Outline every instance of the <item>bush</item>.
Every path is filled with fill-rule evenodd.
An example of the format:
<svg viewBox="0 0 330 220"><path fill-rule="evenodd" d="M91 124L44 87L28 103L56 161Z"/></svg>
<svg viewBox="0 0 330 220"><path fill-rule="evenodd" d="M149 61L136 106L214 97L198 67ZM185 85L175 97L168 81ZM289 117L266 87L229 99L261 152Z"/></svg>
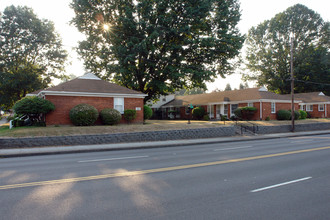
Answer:
<svg viewBox="0 0 330 220"><path fill-rule="evenodd" d="M136 111L137 110L128 109L124 111L124 117L128 122L129 123L135 119L137 114Z"/></svg>
<svg viewBox="0 0 330 220"><path fill-rule="evenodd" d="M298 111L294 111L294 120L298 120L300 117L300 112ZM291 110L289 110L290 114L290 120L291 118Z"/></svg>
<svg viewBox="0 0 330 220"><path fill-rule="evenodd" d="M221 121L227 121L228 119L227 115L221 115Z"/></svg>
<svg viewBox="0 0 330 220"><path fill-rule="evenodd" d="M307 117L307 112L302 110L299 110L300 115L300 119L306 119Z"/></svg>
<svg viewBox="0 0 330 220"><path fill-rule="evenodd" d="M144 105L144 120L147 120L152 117L153 113L152 109L148 106L146 105Z"/></svg>
<svg viewBox="0 0 330 220"><path fill-rule="evenodd" d="M205 121L209 121L210 119L210 118L208 114L207 114L203 116L203 120Z"/></svg>
<svg viewBox="0 0 330 220"><path fill-rule="evenodd" d="M100 117L102 121L103 124L108 125L114 125L119 124L120 121L122 117L120 112L119 111L115 109L105 108L100 113Z"/></svg>
<svg viewBox="0 0 330 220"><path fill-rule="evenodd" d="M270 121L270 117L268 115L265 120L266 121Z"/></svg>
<svg viewBox="0 0 330 220"><path fill-rule="evenodd" d="M78 104L70 110L69 116L72 123L77 126L90 126L94 124L97 119L99 115L99 114L96 108L88 104Z"/></svg>
<svg viewBox="0 0 330 220"><path fill-rule="evenodd" d="M242 118L242 108L236 108L238 109L234 110L234 114L239 118Z"/></svg>
<svg viewBox="0 0 330 220"><path fill-rule="evenodd" d="M277 119L280 120L290 120L291 118L291 112L287 110L279 110L277 113Z"/></svg>
<svg viewBox="0 0 330 220"><path fill-rule="evenodd" d="M243 107L237 108L238 109L234 110L234 114L240 119L251 120L256 112L257 110L257 108L253 107L245 106L247 107Z"/></svg>
<svg viewBox="0 0 330 220"><path fill-rule="evenodd" d="M203 119L204 115L205 115L205 111L204 108L200 107L195 107L192 111L193 118L196 119L200 120Z"/></svg>
<svg viewBox="0 0 330 220"><path fill-rule="evenodd" d="M13 109L17 115L21 115L21 118L29 119L32 124L37 126L41 124L43 125L44 123L43 116L49 112L55 109L55 107L53 103L48 100L34 96L32 97L26 97L15 103L13 107Z"/></svg>

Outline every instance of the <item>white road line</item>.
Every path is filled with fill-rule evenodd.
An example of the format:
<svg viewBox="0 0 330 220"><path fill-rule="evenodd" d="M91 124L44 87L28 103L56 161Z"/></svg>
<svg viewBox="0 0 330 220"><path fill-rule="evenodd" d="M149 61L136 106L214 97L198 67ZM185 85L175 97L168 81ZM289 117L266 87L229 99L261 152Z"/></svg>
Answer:
<svg viewBox="0 0 330 220"><path fill-rule="evenodd" d="M143 158L150 157L146 155L144 156L139 156L129 157L113 158L98 159L90 160L78 161L78 163L91 162L106 161L116 160L131 159Z"/></svg>
<svg viewBox="0 0 330 220"><path fill-rule="evenodd" d="M245 147L240 147L226 148L218 149L214 149L214 151L218 151L231 150L237 149L250 148L254 146L243 146Z"/></svg>
<svg viewBox="0 0 330 220"><path fill-rule="evenodd" d="M313 178L311 177L307 177L299 179L286 182L274 185L273 185L266 187L261 188L250 191L251 192L258 192L263 191L265 190L274 188L279 187L281 186L290 184L306 180Z"/></svg>

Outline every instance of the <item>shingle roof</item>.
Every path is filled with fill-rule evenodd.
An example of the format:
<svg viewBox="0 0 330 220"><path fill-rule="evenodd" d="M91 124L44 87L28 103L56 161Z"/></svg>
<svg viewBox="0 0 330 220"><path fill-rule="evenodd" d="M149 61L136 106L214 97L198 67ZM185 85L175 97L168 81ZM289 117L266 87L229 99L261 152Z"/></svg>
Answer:
<svg viewBox="0 0 330 220"><path fill-rule="evenodd" d="M330 97L323 94L324 93L318 92L312 92L308 93L295 93L294 95L295 99L303 100L301 101L304 103L311 103L326 102L330 102ZM291 95L287 95L285 96L289 96Z"/></svg>
<svg viewBox="0 0 330 220"><path fill-rule="evenodd" d="M292 99L288 96L277 94L258 88L248 88L250 89L236 90L227 91L208 93L194 95L182 96L178 96L172 101L163 106L184 106L189 104L196 105L203 105L212 103L231 102L235 102L248 101L264 99L269 100L283 100L288 101Z"/></svg>
<svg viewBox="0 0 330 220"><path fill-rule="evenodd" d="M77 78L67 82L62 83L58 85L47 89L41 90L29 94L37 94L40 92L46 92L77 93L94 93L92 94L98 93L103 94L101 93L108 94L121 94L140 95L144 95L143 93L123 87L116 84L101 80L95 76L93 78L90 73L85 75Z"/></svg>

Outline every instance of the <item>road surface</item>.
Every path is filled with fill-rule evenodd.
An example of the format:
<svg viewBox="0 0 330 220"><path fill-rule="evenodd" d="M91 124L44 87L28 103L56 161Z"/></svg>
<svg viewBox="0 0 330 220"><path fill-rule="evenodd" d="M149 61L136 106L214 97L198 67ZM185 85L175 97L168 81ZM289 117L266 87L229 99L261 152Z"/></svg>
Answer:
<svg viewBox="0 0 330 220"><path fill-rule="evenodd" d="M251 141L136 150L99 152L73 154L49 155L0 159L0 219L159 219L277 219L329 219L330 213L330 135L316 135L312 136Z"/></svg>

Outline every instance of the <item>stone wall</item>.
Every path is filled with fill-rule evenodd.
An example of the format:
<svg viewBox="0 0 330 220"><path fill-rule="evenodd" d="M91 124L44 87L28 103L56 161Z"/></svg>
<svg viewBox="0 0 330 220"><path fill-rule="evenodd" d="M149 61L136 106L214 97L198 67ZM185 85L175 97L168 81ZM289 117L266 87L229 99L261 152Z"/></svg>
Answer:
<svg viewBox="0 0 330 220"><path fill-rule="evenodd" d="M68 136L45 137L23 138L0 138L0 149L11 148L19 148L32 147L49 146L84 145L103 144L124 143L133 142L156 141L176 140L185 139L211 138L233 136L235 135L235 130L233 126L228 126L224 127L209 128L193 129L176 130L160 131L143 132L127 133L106 134L100 135L90 135Z"/></svg>
<svg viewBox="0 0 330 220"><path fill-rule="evenodd" d="M296 124L295 127L295 131L298 132L309 131L326 130L330 130L330 123L312 123L310 124ZM282 133L291 132L291 125L282 125L278 126L258 126L258 128L256 132L258 134L265 134L278 133Z"/></svg>

